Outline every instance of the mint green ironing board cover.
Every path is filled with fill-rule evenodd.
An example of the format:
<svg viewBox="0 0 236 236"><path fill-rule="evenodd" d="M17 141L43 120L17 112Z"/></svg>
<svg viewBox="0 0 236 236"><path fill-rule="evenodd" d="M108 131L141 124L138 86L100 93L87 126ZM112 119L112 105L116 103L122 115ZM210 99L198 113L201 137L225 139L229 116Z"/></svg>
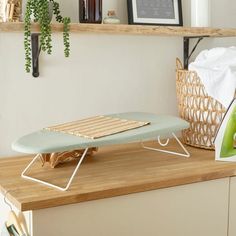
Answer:
<svg viewBox="0 0 236 236"><path fill-rule="evenodd" d="M19 139L12 144L13 150L23 153L29 154L48 153L52 153L65 151L69 151L88 148L91 147L99 147L111 145L128 143L140 141L144 141L156 139L158 135L167 137L173 133L180 131L189 127L189 124L185 121L179 118L171 116L166 116L147 113L142 113L135 112L131 113L125 113L109 115L109 116L140 121L148 121L152 124L143 127L127 131L120 133L97 139L92 139L84 138L72 135L53 131L41 130L25 136Z"/></svg>

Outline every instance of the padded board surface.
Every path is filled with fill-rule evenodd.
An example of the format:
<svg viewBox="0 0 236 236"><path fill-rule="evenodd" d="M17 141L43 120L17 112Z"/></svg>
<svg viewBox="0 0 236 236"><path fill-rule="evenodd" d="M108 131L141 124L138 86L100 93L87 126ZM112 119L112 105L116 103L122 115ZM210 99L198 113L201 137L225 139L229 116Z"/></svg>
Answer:
<svg viewBox="0 0 236 236"><path fill-rule="evenodd" d="M12 145L13 150L23 153L31 154L44 153L49 153L67 151L78 149L81 149L89 147L99 147L103 146L119 144L142 141L151 140L157 138L158 135L168 137L171 133L180 131L189 127L189 124L185 121L179 118L171 116L165 116L147 113L122 113L120 114L114 114L108 116L117 117L123 119L128 119L140 121L147 121L151 123L150 125L105 137L97 139L90 139L62 133L49 131L45 130L41 130L23 137L14 142Z"/></svg>

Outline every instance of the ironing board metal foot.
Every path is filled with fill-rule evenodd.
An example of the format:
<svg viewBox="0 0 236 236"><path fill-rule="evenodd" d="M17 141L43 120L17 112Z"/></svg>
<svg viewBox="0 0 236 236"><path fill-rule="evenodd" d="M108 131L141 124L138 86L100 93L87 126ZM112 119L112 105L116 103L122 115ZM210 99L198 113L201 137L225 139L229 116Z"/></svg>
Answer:
<svg viewBox="0 0 236 236"><path fill-rule="evenodd" d="M76 167L67 184L65 188L61 187L58 186L42 180L26 175L26 173L33 164L39 159L40 159L40 155L35 156L35 157L25 169L21 174L22 178L30 180L35 182L40 183L53 188L63 191L67 191L69 188L72 182L80 167L82 163L85 158L89 148L87 148L83 153Z"/></svg>
<svg viewBox="0 0 236 236"><path fill-rule="evenodd" d="M178 143L182 149L183 149L184 153L180 153L166 150L155 148L150 147L146 146L145 145L143 142L141 144L143 148L149 150L154 151L161 152L173 155L175 155L188 158L190 157L190 154L178 138L173 132L172 135ZM160 146L165 147L169 144L169 139L164 143L161 142L160 136L158 136L158 142Z"/></svg>

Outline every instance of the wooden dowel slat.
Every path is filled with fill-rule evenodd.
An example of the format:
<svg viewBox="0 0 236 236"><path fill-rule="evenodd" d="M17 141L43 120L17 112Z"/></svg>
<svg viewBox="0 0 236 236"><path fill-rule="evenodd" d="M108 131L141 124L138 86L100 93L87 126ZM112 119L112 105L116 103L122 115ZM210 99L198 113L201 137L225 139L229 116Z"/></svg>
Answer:
<svg viewBox="0 0 236 236"><path fill-rule="evenodd" d="M60 132L81 137L94 139L104 137L110 135L115 134L126 131L132 129L138 128L149 124L149 122L146 122L130 120L121 119L116 117L102 116L96 116L98 117L93 117L86 119L81 120L62 124L46 128L46 130L48 130L54 132Z"/></svg>

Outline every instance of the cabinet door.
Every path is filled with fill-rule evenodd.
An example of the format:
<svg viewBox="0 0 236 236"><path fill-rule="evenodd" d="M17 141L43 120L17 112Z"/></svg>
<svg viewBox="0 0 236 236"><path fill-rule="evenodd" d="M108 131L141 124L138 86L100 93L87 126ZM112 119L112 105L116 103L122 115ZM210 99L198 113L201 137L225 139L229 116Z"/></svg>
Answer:
<svg viewBox="0 0 236 236"><path fill-rule="evenodd" d="M122 236L187 236L227 236L228 204L228 198L229 178L193 184L170 188L157 190L100 200L42 210L34 211L32 221L33 236L40 236L44 235L57 236Z"/></svg>
<svg viewBox="0 0 236 236"><path fill-rule="evenodd" d="M230 180L230 193L229 210L229 232L228 236L235 236L236 234L236 202L236 177L232 177Z"/></svg>

